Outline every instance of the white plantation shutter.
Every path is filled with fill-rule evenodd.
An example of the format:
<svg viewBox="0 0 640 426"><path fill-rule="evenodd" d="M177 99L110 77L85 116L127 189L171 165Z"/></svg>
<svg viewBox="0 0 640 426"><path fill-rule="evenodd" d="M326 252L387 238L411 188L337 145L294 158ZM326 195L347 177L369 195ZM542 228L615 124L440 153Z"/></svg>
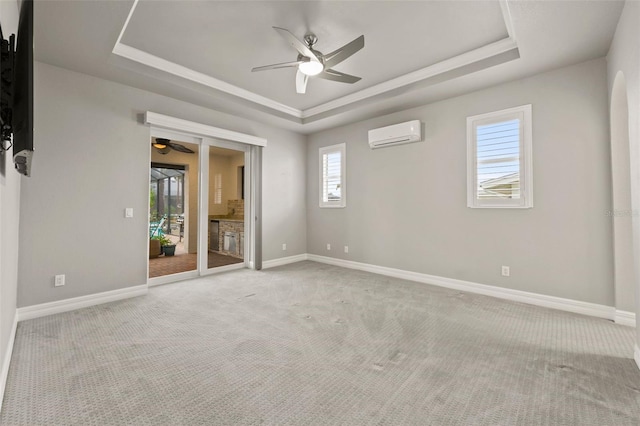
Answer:
<svg viewBox="0 0 640 426"><path fill-rule="evenodd" d="M222 204L222 176L219 172L214 175L214 204Z"/></svg>
<svg viewBox="0 0 640 426"><path fill-rule="evenodd" d="M520 130L521 120L515 119L476 127L476 198L520 198Z"/></svg>
<svg viewBox="0 0 640 426"><path fill-rule="evenodd" d="M341 196L341 156L340 152L331 152L323 155L323 201L327 202L331 200L340 200Z"/></svg>
<svg viewBox="0 0 640 426"><path fill-rule="evenodd" d="M320 168L320 207L345 207L346 203L345 184L345 144L340 144L327 147L320 148L319 152Z"/></svg>
<svg viewBox="0 0 640 426"><path fill-rule="evenodd" d="M531 174L531 105L519 107L467 118L468 144L468 207L532 207Z"/></svg>

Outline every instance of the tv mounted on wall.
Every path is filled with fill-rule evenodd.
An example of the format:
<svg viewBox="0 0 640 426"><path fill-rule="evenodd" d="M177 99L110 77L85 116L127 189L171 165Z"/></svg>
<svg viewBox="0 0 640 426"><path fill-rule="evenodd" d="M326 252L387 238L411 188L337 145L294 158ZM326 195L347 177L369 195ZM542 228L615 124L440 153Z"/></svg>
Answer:
<svg viewBox="0 0 640 426"><path fill-rule="evenodd" d="M6 41L2 35L1 64L0 117L2 121L1 137L3 150L7 150L12 136L14 165L17 171L26 176L31 176L31 161L33 153L33 58L33 33L34 25L33 0L23 0L21 4L17 38L13 35Z"/></svg>
<svg viewBox="0 0 640 426"><path fill-rule="evenodd" d="M15 53L13 107L13 156L16 169L20 173L26 176L30 176L31 170L31 162L33 151L33 71L34 59L33 50L34 6L32 0L23 0L21 7Z"/></svg>
<svg viewBox="0 0 640 426"><path fill-rule="evenodd" d="M0 127L0 137L1 139L0 152L3 153L11 148L12 138L12 119L13 97L13 81L14 57L15 35L12 34L9 39L5 40L0 26Z"/></svg>

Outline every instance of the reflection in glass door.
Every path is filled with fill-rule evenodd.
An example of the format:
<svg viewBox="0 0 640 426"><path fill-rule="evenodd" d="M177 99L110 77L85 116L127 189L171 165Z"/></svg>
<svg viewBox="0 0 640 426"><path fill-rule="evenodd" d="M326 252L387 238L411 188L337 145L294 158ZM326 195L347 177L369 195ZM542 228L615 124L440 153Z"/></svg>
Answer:
<svg viewBox="0 0 640 426"><path fill-rule="evenodd" d="M244 263L245 249L245 155L244 151L213 146L209 146L208 165L208 210L207 218L208 222L207 243L207 269L211 269L229 265Z"/></svg>
<svg viewBox="0 0 640 426"><path fill-rule="evenodd" d="M155 137L152 141L152 148L150 172L150 187L149 244L149 279L172 275L198 271L198 201L199 163L198 158L199 146L196 144L172 140L170 145L179 148L172 148L166 143L159 143Z"/></svg>

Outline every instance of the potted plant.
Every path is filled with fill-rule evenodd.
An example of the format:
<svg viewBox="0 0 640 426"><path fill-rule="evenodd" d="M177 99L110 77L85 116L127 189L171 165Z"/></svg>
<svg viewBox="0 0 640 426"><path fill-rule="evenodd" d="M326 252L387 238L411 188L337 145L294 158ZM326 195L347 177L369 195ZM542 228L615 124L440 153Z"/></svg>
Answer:
<svg viewBox="0 0 640 426"><path fill-rule="evenodd" d="M175 249L176 245L167 237L164 235L158 235L150 238L150 248L155 247L159 247L159 252L155 257L163 253L167 256L173 256L175 253ZM155 253L157 251L150 251L150 256L151 258L151 253Z"/></svg>
<svg viewBox="0 0 640 426"><path fill-rule="evenodd" d="M156 237L151 237L149 241L149 258L157 258L162 252L161 244L158 238Z"/></svg>
<svg viewBox="0 0 640 426"><path fill-rule="evenodd" d="M160 239L160 243L162 248L162 250L165 256L174 256L175 254L176 244L174 243L168 238L164 235L163 235L158 239Z"/></svg>

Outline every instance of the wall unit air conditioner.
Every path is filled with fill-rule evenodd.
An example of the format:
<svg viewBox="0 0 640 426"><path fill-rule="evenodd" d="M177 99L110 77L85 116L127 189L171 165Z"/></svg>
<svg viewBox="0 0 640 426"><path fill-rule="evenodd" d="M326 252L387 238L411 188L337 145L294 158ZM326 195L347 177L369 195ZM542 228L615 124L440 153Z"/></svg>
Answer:
<svg viewBox="0 0 640 426"><path fill-rule="evenodd" d="M368 135L369 146L373 149L396 145L416 142L421 141L421 123L418 119L398 124L375 129L369 130Z"/></svg>

